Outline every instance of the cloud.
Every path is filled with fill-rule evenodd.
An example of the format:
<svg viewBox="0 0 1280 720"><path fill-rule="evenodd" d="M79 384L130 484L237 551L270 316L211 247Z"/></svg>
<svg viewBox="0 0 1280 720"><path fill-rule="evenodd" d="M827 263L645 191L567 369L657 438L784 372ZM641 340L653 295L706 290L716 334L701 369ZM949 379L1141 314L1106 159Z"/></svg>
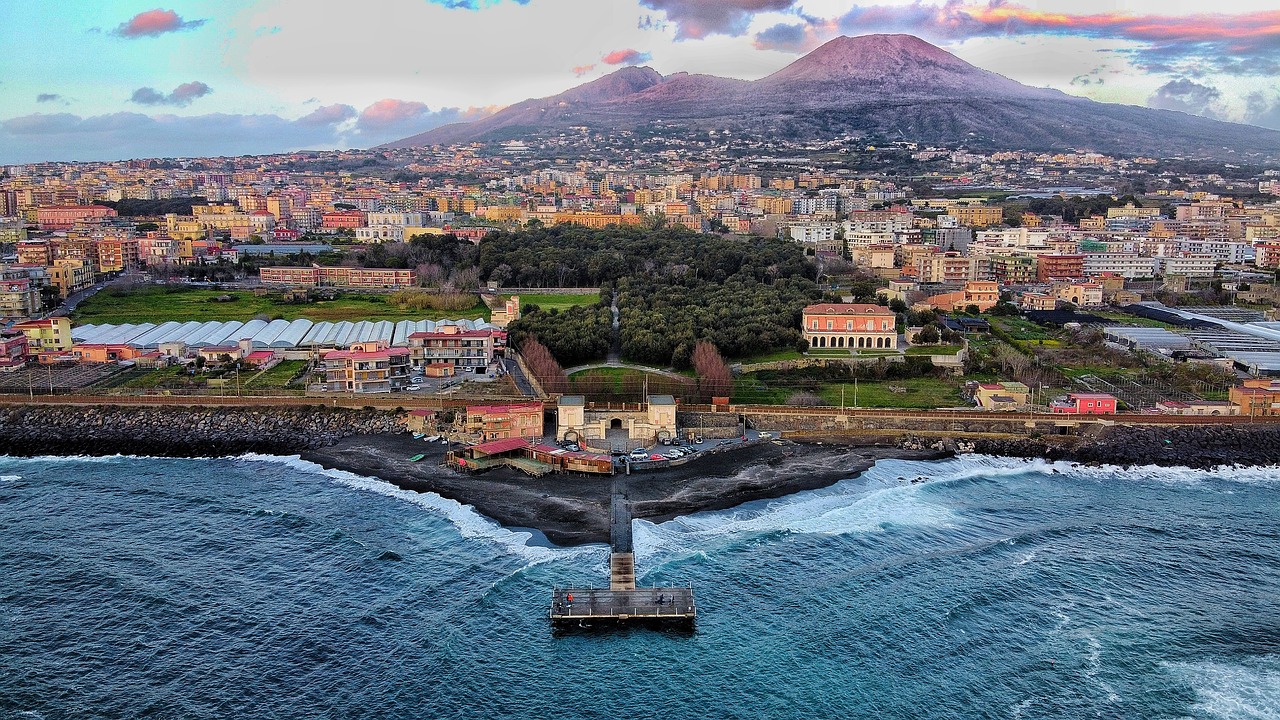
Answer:
<svg viewBox="0 0 1280 720"><path fill-rule="evenodd" d="M1275 94L1269 99L1261 90L1246 95L1246 107L1244 117L1244 121L1251 124L1272 129L1280 130L1280 94Z"/></svg>
<svg viewBox="0 0 1280 720"><path fill-rule="evenodd" d="M1158 88L1147 100L1150 107L1213 117L1221 116L1210 107L1221 98L1222 92L1214 87L1198 83L1185 78L1180 78L1169 82Z"/></svg>
<svg viewBox="0 0 1280 720"><path fill-rule="evenodd" d="M352 139L357 146L368 147L418 134L445 124L474 120L492 114L497 108L443 108L433 112L425 103L386 98L369 105L359 113L354 124Z"/></svg>
<svg viewBox="0 0 1280 720"><path fill-rule="evenodd" d="M62 95L51 93L41 93L37 95L36 103L41 103L58 102L62 100Z"/></svg>
<svg viewBox="0 0 1280 720"><path fill-rule="evenodd" d="M1151 72L1171 72L1192 77L1210 71L1238 75L1274 75L1280 70L1280 11L1178 15L1140 15L1117 12L1078 14L1044 12L1001 0L979 3L950 0L940 3L916 1L905 5L856 5L838 18L805 18L802 24L778 24L755 35L757 48L804 52L839 34L907 32L938 42L955 42L973 38L1030 35L1054 35L1135 41L1141 46L1127 51L1136 66Z"/></svg>
<svg viewBox="0 0 1280 720"><path fill-rule="evenodd" d="M572 70L576 77L581 77L595 69L596 65L592 64L582 65L573 67Z"/></svg>
<svg viewBox="0 0 1280 720"><path fill-rule="evenodd" d="M605 64L614 65L633 65L645 62L651 60L651 54L646 52L640 52L630 48L626 49L616 50L606 54L601 59Z"/></svg>
<svg viewBox="0 0 1280 720"><path fill-rule="evenodd" d="M665 13L666 17L676 25L676 40L699 39L715 34L739 36L746 32L752 18L756 13L789 10L798 0L640 0L643 6Z"/></svg>
<svg viewBox="0 0 1280 720"><path fill-rule="evenodd" d="M500 4L504 0L427 0L431 3L452 9L480 10L488 7ZM530 0L511 0L517 4L527 5Z"/></svg>
<svg viewBox="0 0 1280 720"><path fill-rule="evenodd" d="M198 81L192 81L178 86L167 95L149 87L140 88L134 91L131 97L132 102L144 105L168 105L182 107L189 105L195 100L212 92L211 88L205 83Z"/></svg>
<svg viewBox="0 0 1280 720"><path fill-rule="evenodd" d="M300 118L296 122L305 125L336 125L357 117L358 113L354 107L344 104L334 104L323 106Z"/></svg>
<svg viewBox="0 0 1280 720"><path fill-rule="evenodd" d="M217 113L189 116L124 112L84 117L69 113L37 113L0 121L0 164L46 161L81 161L168 157L213 157L281 153L295 150L367 147L413 135L447 123L474 120L492 113L496 108L443 108L434 112L421 102L383 99L359 112L348 104L325 105L293 120L274 114L231 114Z"/></svg>
<svg viewBox="0 0 1280 720"><path fill-rule="evenodd" d="M127 38L154 37L167 33L194 29L206 24L206 19L184 20L173 10L156 9L151 10L139 13L126 22L121 24L114 32L116 36Z"/></svg>

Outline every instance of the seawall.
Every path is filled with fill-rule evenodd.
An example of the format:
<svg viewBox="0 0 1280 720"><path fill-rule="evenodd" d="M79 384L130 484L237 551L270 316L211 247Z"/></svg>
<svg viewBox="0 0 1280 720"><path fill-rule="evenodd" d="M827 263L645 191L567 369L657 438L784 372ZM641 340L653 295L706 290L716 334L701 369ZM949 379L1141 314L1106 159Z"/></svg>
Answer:
<svg viewBox="0 0 1280 720"><path fill-rule="evenodd" d="M0 454L19 456L50 455L100 455L123 454L176 457L200 457L234 455L250 452L281 454L294 454L332 444L351 435L404 432L404 416L395 412L316 407L145 407L20 405L0 407Z"/></svg>

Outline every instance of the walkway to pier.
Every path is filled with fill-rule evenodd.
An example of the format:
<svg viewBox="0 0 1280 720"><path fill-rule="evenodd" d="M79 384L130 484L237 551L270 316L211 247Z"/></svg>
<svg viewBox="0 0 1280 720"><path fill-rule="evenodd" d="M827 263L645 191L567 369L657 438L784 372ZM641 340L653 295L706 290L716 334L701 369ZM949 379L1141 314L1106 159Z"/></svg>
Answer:
<svg viewBox="0 0 1280 720"><path fill-rule="evenodd" d="M599 588L554 588L551 618L556 621L581 621L598 620L621 621L636 619L672 620L693 621L697 615L691 587L652 587L621 591Z"/></svg>

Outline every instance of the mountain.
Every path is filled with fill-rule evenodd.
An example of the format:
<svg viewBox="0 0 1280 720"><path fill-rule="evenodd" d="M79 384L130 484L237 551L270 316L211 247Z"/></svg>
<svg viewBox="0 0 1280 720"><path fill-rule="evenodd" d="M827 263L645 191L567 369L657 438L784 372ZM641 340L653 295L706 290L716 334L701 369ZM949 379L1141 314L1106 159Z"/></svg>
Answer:
<svg viewBox="0 0 1280 720"><path fill-rule="evenodd" d="M769 76L751 82L682 72L665 77L649 67L627 67L552 97L526 100L481 120L444 126L382 147L403 147L530 138L580 125L603 131L649 127L672 133L718 128L788 140L820 140L847 136L909 140L929 144L1016 150L1088 150L1121 155L1237 157L1244 152L1280 158L1280 132L1170 111L1092 101L1049 89L1031 87L975 66L915 36L897 34L836 38Z"/></svg>

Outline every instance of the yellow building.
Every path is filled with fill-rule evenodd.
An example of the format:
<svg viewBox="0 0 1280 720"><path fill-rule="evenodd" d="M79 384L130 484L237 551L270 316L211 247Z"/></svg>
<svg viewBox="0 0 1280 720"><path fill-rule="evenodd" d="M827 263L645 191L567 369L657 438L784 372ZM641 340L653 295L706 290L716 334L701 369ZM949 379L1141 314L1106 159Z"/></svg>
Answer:
<svg viewBox="0 0 1280 720"><path fill-rule="evenodd" d="M30 320L15 324L12 329L21 332L27 336L29 349L33 353L53 350L60 351L68 350L72 347L71 330L71 323L68 317L51 317L46 319Z"/></svg>
<svg viewBox="0 0 1280 720"><path fill-rule="evenodd" d="M49 283L57 288L64 299L74 293L92 286L95 278L95 271L92 263L84 260L68 258L56 260L48 267Z"/></svg>
<svg viewBox="0 0 1280 720"><path fill-rule="evenodd" d="M999 207L977 206L962 206L958 205L949 209L948 214L955 216L961 225L980 227L998 224L1003 221L1003 210Z"/></svg>

